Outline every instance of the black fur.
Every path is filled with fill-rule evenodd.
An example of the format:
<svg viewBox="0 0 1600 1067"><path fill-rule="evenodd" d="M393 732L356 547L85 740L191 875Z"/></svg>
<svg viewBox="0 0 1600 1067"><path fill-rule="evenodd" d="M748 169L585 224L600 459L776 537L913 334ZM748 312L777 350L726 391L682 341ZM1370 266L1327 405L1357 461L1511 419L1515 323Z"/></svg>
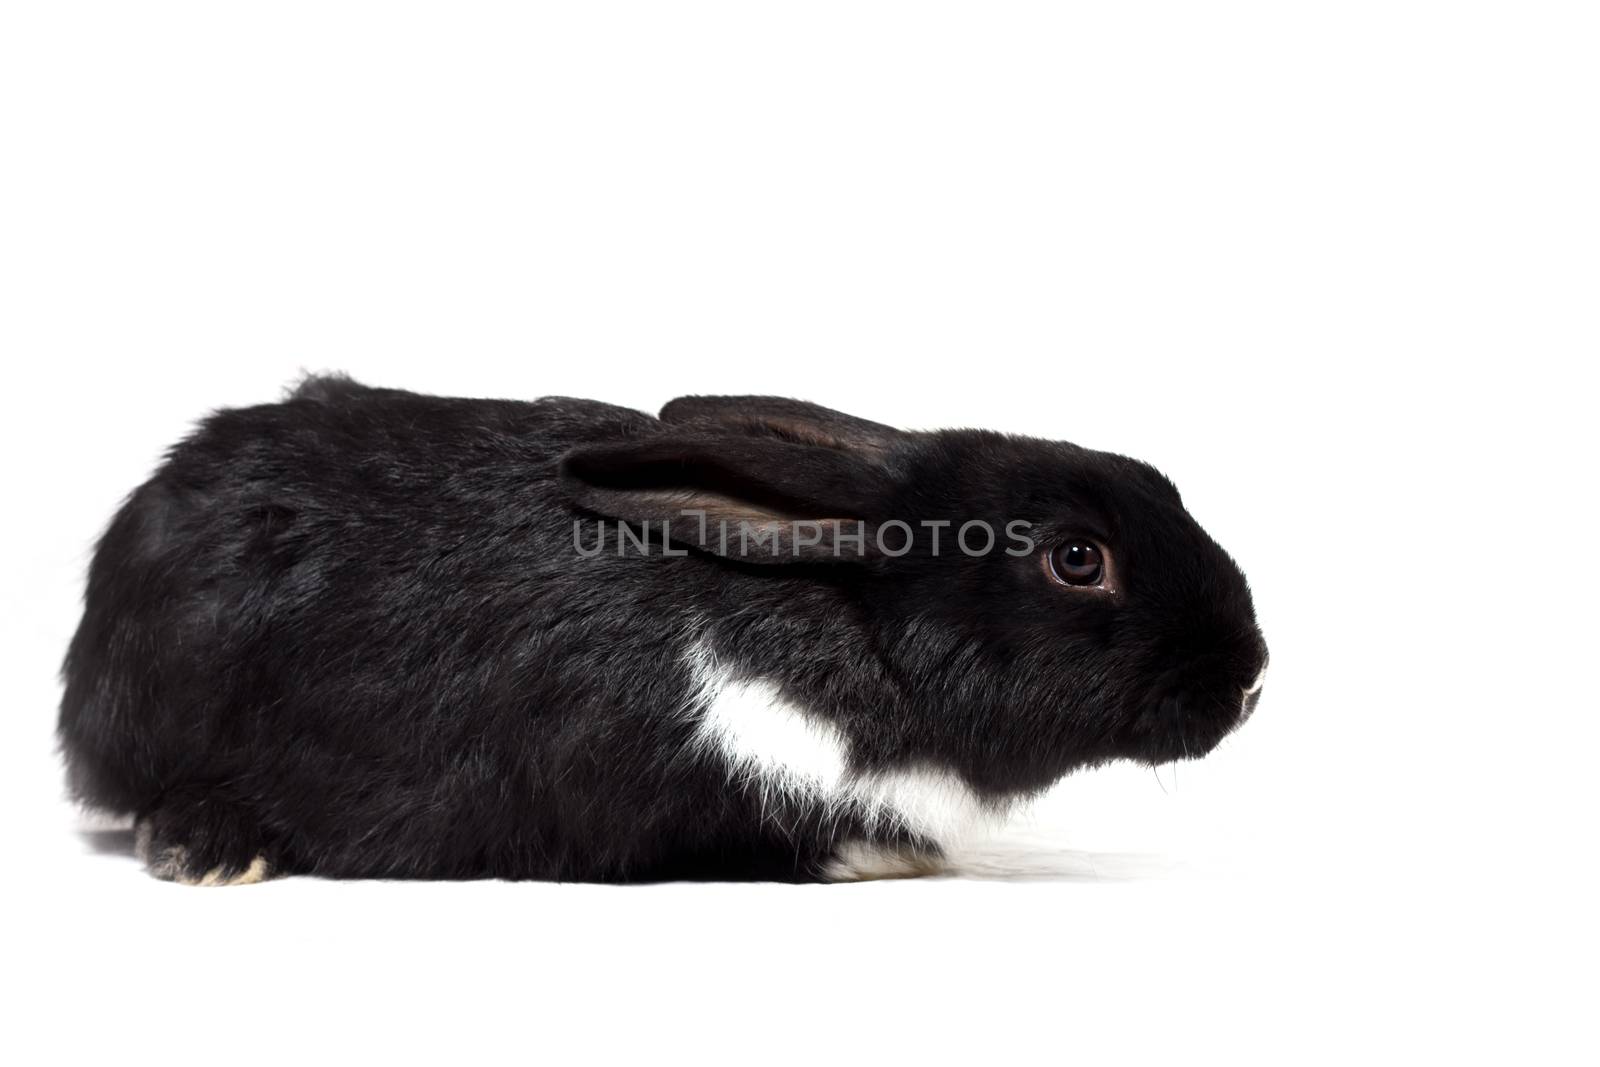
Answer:
<svg viewBox="0 0 1600 1067"><path fill-rule="evenodd" d="M654 417L592 401L552 398L529 403L436 398L318 377L280 403L215 413L114 516L90 566L84 618L67 654L60 733L74 793L87 805L136 814L157 855L179 855L178 876L236 872L263 854L275 870L339 877L511 878L633 880L677 877L816 878L838 843L888 832L788 801L767 808L713 756L687 747L694 723L686 649L696 639L842 729L860 770L919 765L952 770L986 799L1036 793L1076 768L1118 758L1161 761L1204 754L1247 713L1240 698L1266 660L1246 584L1232 560L1189 518L1172 486L1143 463L1068 445L967 430L912 435L803 403L772 398L682 398ZM953 520L940 556L921 539L907 556L740 558L703 543L677 555L616 553L613 521L602 554L584 559L574 549L574 518L649 522L686 506L765 520ZM1066 535L1098 538L1113 553L1120 592L1096 597L1051 581L1041 555ZM969 519L1031 521L1040 546L1028 556L948 552L953 529Z"/></svg>

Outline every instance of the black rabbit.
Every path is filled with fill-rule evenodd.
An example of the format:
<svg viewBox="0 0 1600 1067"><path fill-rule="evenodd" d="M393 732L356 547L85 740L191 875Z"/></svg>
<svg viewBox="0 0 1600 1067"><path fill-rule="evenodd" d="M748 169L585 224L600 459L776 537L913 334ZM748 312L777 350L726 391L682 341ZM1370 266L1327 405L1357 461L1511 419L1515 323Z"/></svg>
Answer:
<svg viewBox="0 0 1600 1067"><path fill-rule="evenodd" d="M499 401L435 398L325 377L306 381L283 402L214 414L125 502L100 542L89 573L84 616L66 658L60 733L75 796L90 806L133 814L151 874L184 882L228 885L291 872L343 877L647 880L682 878L846 879L927 871L959 837L1078 768L1120 758L1157 762L1202 756L1253 710L1267 656L1242 573L1186 512L1173 485L1144 463L1067 444L969 430L908 433L797 401L759 397L682 397L658 417L586 400Z"/></svg>

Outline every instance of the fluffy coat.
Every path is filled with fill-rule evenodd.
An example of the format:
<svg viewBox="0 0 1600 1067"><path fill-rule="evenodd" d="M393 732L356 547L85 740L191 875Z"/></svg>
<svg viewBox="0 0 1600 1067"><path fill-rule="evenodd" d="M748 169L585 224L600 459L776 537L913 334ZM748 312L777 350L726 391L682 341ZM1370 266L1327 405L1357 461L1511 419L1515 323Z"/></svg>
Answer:
<svg viewBox="0 0 1600 1067"><path fill-rule="evenodd" d="M67 655L59 732L74 794L89 806L135 814L151 873L185 881L247 881L270 872L346 877L628 880L842 877L840 861L867 846L921 868L942 842L892 797L881 810L777 782L767 768L708 735L709 686L761 698L835 746L834 791L938 780L994 815L1079 767L1124 757L1155 762L1203 754L1250 712L1266 656L1242 573L1189 516L1171 484L1143 463L1074 446L976 431L904 432L796 401L759 397L683 398L655 417L597 402L556 397L530 402L438 398L316 377L279 403L214 413L123 504L100 541L89 572L83 619ZM1114 560L1116 590L1083 592L1050 580L1048 552L1065 538L1092 538ZM775 530L779 552L738 552L676 520L685 507ZM1033 552L950 552L953 530L973 520L1029 523ZM876 551L874 534L889 520L950 520L938 555L922 536L903 556ZM830 532L861 522L867 551L836 559L781 531L798 518Z"/></svg>

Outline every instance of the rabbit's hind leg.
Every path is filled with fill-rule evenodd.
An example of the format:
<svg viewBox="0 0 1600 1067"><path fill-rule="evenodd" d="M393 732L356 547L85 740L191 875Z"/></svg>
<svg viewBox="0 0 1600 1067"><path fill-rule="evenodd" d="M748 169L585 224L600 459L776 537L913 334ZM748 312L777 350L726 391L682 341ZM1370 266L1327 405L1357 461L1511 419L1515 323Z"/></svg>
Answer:
<svg viewBox="0 0 1600 1067"><path fill-rule="evenodd" d="M153 877L186 885L215 886L252 884L273 877L274 867L268 846L256 821L222 792L204 787L190 787L166 792L154 808L141 816L136 823L136 852Z"/></svg>

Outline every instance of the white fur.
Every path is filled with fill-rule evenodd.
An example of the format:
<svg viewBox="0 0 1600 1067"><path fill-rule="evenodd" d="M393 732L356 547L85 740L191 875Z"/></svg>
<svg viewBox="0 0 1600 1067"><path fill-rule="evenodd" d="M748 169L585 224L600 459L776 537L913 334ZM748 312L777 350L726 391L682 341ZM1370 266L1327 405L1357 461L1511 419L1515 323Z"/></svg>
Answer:
<svg viewBox="0 0 1600 1067"><path fill-rule="evenodd" d="M938 858L909 849L883 846L861 842L849 842L839 848L836 855L823 870L823 877L832 882L860 881L920 877L941 873L946 868Z"/></svg>
<svg viewBox="0 0 1600 1067"><path fill-rule="evenodd" d="M221 868L213 868L197 881L180 878L179 881L186 885L211 886L231 886L255 884L270 878L271 873L265 856L257 855L245 870L232 875L224 875Z"/></svg>
<svg viewBox="0 0 1600 1067"><path fill-rule="evenodd" d="M738 676L702 643L693 647L688 658L697 687L689 712L697 717L696 747L718 754L728 765L731 778L757 792L765 809L780 799L821 807L830 817L854 816L873 828L902 828L942 845L954 844L1002 815L975 795L957 775L933 767L907 767L868 773L851 770L849 740L836 726L783 696L772 681Z"/></svg>

